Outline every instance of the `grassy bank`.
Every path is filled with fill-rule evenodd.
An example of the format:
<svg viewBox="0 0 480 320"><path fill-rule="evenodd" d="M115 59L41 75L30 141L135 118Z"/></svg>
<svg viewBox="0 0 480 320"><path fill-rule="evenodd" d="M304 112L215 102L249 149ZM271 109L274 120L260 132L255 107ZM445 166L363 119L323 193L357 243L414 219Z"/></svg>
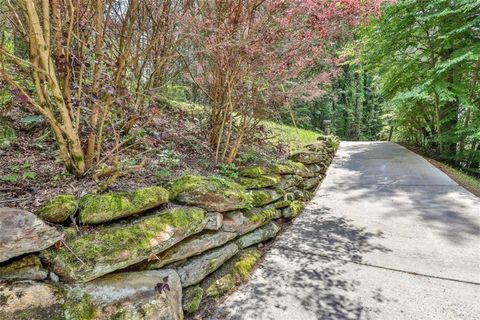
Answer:
<svg viewBox="0 0 480 320"><path fill-rule="evenodd" d="M299 149L306 144L315 142L320 135L318 132L296 128L291 126L274 122L266 121L262 123L272 131L272 135L269 140L274 143L282 143L287 144L291 152L293 152Z"/></svg>

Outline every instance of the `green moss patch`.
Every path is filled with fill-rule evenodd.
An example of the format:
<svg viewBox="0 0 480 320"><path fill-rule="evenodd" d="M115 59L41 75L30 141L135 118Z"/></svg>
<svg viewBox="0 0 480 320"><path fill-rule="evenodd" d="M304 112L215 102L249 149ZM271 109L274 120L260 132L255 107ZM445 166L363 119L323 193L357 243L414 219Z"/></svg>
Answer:
<svg viewBox="0 0 480 320"><path fill-rule="evenodd" d="M51 222L60 223L68 219L72 215L74 214L77 208L77 201L74 195L59 195L44 203L37 212L37 215L42 219Z"/></svg>
<svg viewBox="0 0 480 320"><path fill-rule="evenodd" d="M171 199L183 204L194 205L210 211L225 212L244 208L249 206L251 202L251 198L246 192L244 187L228 179L219 177L211 176L206 177L202 176L187 175L172 181L170 191Z"/></svg>
<svg viewBox="0 0 480 320"><path fill-rule="evenodd" d="M202 287L198 286L187 287L183 292L182 300L182 304L184 312L189 313L193 313L199 309L204 293L204 291Z"/></svg>
<svg viewBox="0 0 480 320"><path fill-rule="evenodd" d="M88 281L111 272L134 264L146 259L152 254L156 254L165 250L187 237L201 231L205 226L205 211L198 208L174 208L160 212L156 215L139 220L129 225L107 227L99 229L95 232L86 234L66 240L66 245L57 250L49 249L42 253L43 257L52 264L55 272L67 280Z"/></svg>
<svg viewBox="0 0 480 320"><path fill-rule="evenodd" d="M143 188L130 192L114 192L102 195L89 194L83 197L80 202L81 213L80 214L80 222L84 224L96 224L105 222L130 216L156 207L167 202L169 198L169 194L167 190L158 186L153 187Z"/></svg>
<svg viewBox="0 0 480 320"><path fill-rule="evenodd" d="M96 308L93 304L92 299L90 295L86 293L82 293L81 295L76 294L68 290L65 301L62 307L64 311L66 319L73 320L89 320L94 319L97 312Z"/></svg>

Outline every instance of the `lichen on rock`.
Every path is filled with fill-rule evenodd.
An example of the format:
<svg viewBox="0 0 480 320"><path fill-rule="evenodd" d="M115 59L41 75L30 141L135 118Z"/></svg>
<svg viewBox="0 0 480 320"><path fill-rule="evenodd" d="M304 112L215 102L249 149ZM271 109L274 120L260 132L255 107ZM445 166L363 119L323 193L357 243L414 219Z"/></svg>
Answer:
<svg viewBox="0 0 480 320"><path fill-rule="evenodd" d="M169 248L189 236L197 233L204 229L205 223L205 211L199 208L174 208L159 212L155 215L140 219L130 224L100 228L93 232L81 235L66 241L66 245L57 250L51 249L42 252L42 256L53 266L53 270L65 280L82 282L89 281L116 270L121 269L140 262L153 254L157 254Z"/></svg>
<svg viewBox="0 0 480 320"><path fill-rule="evenodd" d="M246 192L244 187L226 178L211 176L206 177L202 176L187 175L174 180L171 184L170 191L171 199L180 203L190 205L194 205L210 211L225 212L244 208L250 204L251 198Z"/></svg>
<svg viewBox="0 0 480 320"><path fill-rule="evenodd" d="M63 222L73 215L77 209L78 204L76 199L74 195L58 195L48 201L40 207L37 211L37 215L42 219L46 221L57 223Z"/></svg>
<svg viewBox="0 0 480 320"><path fill-rule="evenodd" d="M161 205L168 202L169 194L167 190L158 186L143 188L130 192L113 192L100 195L88 194L81 198L80 203L81 212L80 213L80 222L84 224L97 224L114 220L126 217L143 212Z"/></svg>

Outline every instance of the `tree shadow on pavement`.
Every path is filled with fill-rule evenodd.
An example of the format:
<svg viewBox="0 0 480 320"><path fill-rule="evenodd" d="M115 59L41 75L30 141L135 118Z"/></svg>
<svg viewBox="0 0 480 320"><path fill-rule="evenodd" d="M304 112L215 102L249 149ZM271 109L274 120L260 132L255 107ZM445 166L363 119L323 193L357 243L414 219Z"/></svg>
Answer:
<svg viewBox="0 0 480 320"><path fill-rule="evenodd" d="M328 211L324 209L307 210L281 235L260 265L250 282L241 289L241 294L236 294L223 305L211 319L230 319L235 320L246 319L334 319L366 319L366 314L361 301L351 296L359 284L356 280L344 276L345 271L343 267L348 263L362 261L362 254L373 251L388 252L387 248L372 244L370 240L382 236L354 226L347 220L342 218L338 219L324 214ZM371 294L373 300L386 300L379 290ZM368 310L369 315L376 310ZM309 314L309 318L299 316Z"/></svg>

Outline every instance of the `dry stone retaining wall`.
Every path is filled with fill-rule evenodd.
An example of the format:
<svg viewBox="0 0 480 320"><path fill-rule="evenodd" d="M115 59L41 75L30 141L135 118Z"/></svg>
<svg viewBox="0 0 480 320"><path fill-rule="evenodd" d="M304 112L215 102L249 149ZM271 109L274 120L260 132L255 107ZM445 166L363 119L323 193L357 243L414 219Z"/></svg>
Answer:
<svg viewBox="0 0 480 320"><path fill-rule="evenodd" d="M168 188L156 186L126 192L84 196L78 201L70 195L56 196L40 208L36 215L19 209L0 208L0 319L183 319L185 313L195 312L203 304L231 290L247 278L262 254L255 246L275 237L281 228L282 222L299 215L324 176L338 144L335 139L329 138L308 146L304 150L291 155L290 160L270 165L245 168L240 170L238 178L187 175L171 181ZM82 229L54 227L51 223L61 223L78 213Z"/></svg>

